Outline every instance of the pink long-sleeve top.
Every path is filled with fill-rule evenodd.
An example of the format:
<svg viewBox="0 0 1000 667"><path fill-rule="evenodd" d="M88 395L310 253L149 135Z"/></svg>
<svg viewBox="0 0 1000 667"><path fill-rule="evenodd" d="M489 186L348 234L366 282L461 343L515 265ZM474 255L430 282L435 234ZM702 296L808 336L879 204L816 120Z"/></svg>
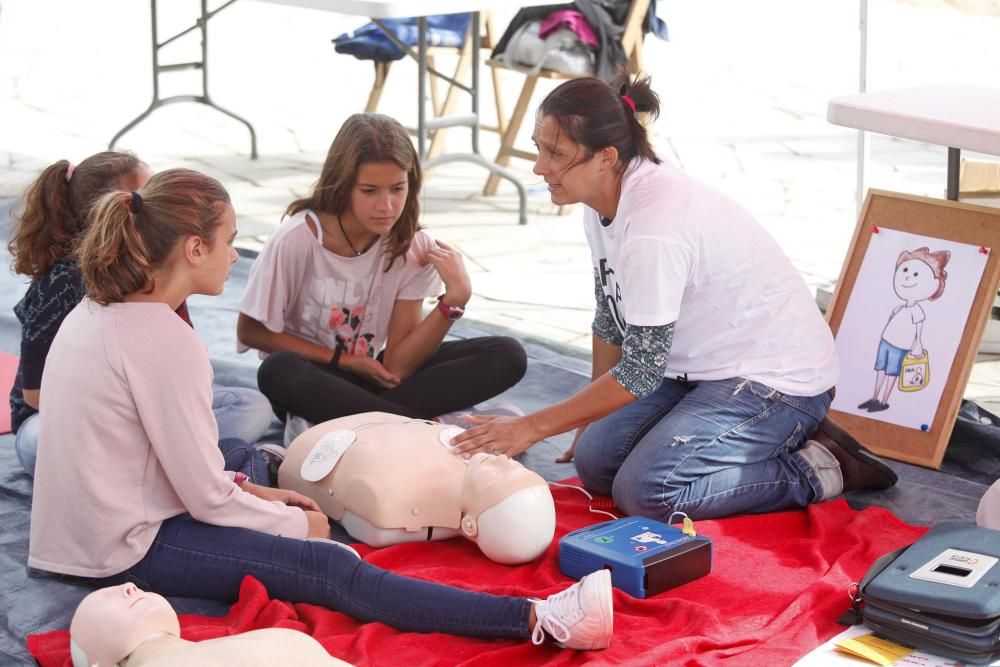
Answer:
<svg viewBox="0 0 1000 667"><path fill-rule="evenodd" d="M202 523L250 529L299 539L307 535L307 521L303 510L253 496L235 485L217 445L219 431L211 408L213 374L206 348L195 332L164 303L116 303L104 307L86 298L64 320L49 351L41 384L40 434L33 495L28 565L43 570L87 577L106 577L123 571L144 558L163 520L187 512Z"/></svg>

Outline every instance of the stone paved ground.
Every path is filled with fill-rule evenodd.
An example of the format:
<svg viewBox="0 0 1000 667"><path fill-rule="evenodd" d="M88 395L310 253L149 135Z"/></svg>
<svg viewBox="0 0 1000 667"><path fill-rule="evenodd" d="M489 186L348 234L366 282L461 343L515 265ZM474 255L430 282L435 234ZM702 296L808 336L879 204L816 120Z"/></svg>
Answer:
<svg viewBox="0 0 1000 667"><path fill-rule="evenodd" d="M855 132L825 122L826 103L831 97L858 89L858 3L714 0L682 3L660 1L660 15L670 26L671 42L648 41L643 54L665 108L653 131L658 151L743 202L773 233L813 289L836 280L855 221ZM260 247L290 200L306 191L317 175L327 146L343 118L361 109L372 77L371 64L335 54L328 39L363 22L351 16L242 0L210 22L210 88L215 101L251 119L258 131L261 158L250 162L246 129L215 111L190 103L163 108L120 141L158 169L185 165L221 178L234 196L244 248ZM0 14L0 197L17 195L42 166L62 157L77 160L102 148L123 124L143 110L149 99L149 6L133 0L97 0L85 3L2 0ZM530 190L530 225L517 227L515 191L505 184L494 199L478 196L485 173L464 164L441 168L428 180L423 196L424 222L434 235L455 244L464 252L476 291L469 316L585 355L588 348L591 299L589 257L579 225L579 208L556 216L528 162L514 165ZM997 82L1000 65L1000 8L995 0L874 0L869 3L869 89L938 82ZM872 137L870 186L941 197L945 175L945 148L884 137ZM413 64L399 63L390 78L381 109L411 124L415 120ZM161 39L186 26L199 3L173 0L161 3ZM987 398L1000 394L992 363L978 364L971 394ZM164 81L165 94L194 92L198 74L182 72ZM172 47L178 60L194 57L198 42L191 36ZM520 84L516 76L507 76L502 87L509 107ZM449 138L450 147L464 149L467 137L456 129ZM488 154L498 141L488 132L482 142ZM501 28L513 12L495 16Z"/></svg>

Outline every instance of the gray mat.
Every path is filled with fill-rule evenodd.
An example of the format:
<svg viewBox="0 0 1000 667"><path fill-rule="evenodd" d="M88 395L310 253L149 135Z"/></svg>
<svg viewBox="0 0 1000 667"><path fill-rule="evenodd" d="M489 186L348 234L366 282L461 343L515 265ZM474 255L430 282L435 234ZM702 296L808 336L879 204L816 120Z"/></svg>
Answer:
<svg viewBox="0 0 1000 667"><path fill-rule="evenodd" d="M68 627L74 609L87 590L50 577L29 577L26 566L32 479L22 472L13 451L13 436L0 436L0 637L0 664L33 664L25 646L25 635ZM925 525L941 519L974 520L975 508L987 485L1000 475L1000 453L993 444L973 436L952 444L941 471L933 471L890 461L901 477L899 485L886 492L853 494L847 499L856 508L875 505L887 508L905 521ZM221 298L193 297L189 303L194 326L209 348L218 384L254 387L257 359L253 354L236 354L235 327L239 301L252 259L243 257L237 263ZM529 356L528 373L522 382L501 396L530 412L565 398L586 384L590 365L577 351L521 336ZM11 310L24 291L25 281L0 269L0 349L18 355L21 329ZM562 435L538 444L521 457L523 463L550 481L575 476L572 464L554 464L554 458L569 444L570 435ZM228 605L202 600L174 598L170 600L179 612L222 616ZM509 332L464 318L452 331L457 338ZM8 202L0 201L0 239L6 239L9 233ZM0 264L9 265L10 259L5 250L0 253ZM273 438L280 439L280 423L274 421Z"/></svg>

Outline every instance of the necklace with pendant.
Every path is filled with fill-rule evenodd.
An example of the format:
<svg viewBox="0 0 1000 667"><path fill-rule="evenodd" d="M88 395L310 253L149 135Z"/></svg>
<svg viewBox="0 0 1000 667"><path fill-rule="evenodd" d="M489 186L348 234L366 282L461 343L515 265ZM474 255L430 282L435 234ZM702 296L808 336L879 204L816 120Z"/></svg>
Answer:
<svg viewBox="0 0 1000 667"><path fill-rule="evenodd" d="M355 254L355 256L360 256L372 246L379 237L377 236L362 250L357 249L346 232L339 215L336 215L336 219L340 230L343 236L350 248Z"/></svg>

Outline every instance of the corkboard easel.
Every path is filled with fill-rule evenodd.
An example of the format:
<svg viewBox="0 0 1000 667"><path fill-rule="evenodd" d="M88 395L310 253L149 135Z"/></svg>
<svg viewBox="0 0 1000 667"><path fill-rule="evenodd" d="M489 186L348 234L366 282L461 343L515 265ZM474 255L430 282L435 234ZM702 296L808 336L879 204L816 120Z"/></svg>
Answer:
<svg viewBox="0 0 1000 667"><path fill-rule="evenodd" d="M870 190L855 230L837 286L827 311L827 319L836 338L874 229L882 228L980 246L990 251L941 399L929 430L921 431L835 410L830 411L829 418L847 431L866 447L882 456L935 469L940 467L955 421L981 338L991 311L1000 278L1000 209L875 190Z"/></svg>

